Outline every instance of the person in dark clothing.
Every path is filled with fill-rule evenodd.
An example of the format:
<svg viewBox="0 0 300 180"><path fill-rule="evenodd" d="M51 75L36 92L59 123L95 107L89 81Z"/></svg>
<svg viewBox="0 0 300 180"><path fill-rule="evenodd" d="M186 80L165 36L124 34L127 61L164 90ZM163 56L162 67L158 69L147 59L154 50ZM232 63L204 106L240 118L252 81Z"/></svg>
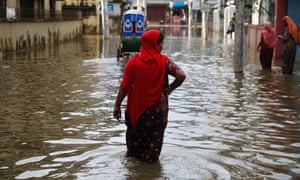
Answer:
<svg viewBox="0 0 300 180"><path fill-rule="evenodd" d="M232 18L231 19L229 23L228 29L226 33L229 34L230 34L230 38L232 39L233 38L233 34L235 31L235 13L234 13Z"/></svg>
<svg viewBox="0 0 300 180"><path fill-rule="evenodd" d="M295 62L297 43L299 46L300 42L300 35L299 30L297 26L289 16L285 16L283 19L283 22L284 30L282 34L283 35L279 35L279 38L282 39L282 46L283 44L282 51L282 60L283 58L282 73L285 74L292 74L293 72L294 64Z"/></svg>
<svg viewBox="0 0 300 180"><path fill-rule="evenodd" d="M271 70L273 56L274 48L277 42L277 38L273 29L272 30L272 26L271 22L267 21L264 25L264 28L261 34L261 39L259 43L257 48L260 52L260 56L259 57L261 66L263 70Z"/></svg>

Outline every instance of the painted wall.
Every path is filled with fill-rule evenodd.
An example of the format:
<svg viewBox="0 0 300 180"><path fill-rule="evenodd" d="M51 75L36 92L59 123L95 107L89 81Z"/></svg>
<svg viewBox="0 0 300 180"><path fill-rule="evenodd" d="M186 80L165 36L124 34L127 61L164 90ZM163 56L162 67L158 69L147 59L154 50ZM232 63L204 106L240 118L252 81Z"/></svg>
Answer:
<svg viewBox="0 0 300 180"><path fill-rule="evenodd" d="M219 32L224 30L223 28L223 24L221 24L220 11L219 7L217 10L216 8L213 12L213 31L215 32Z"/></svg>
<svg viewBox="0 0 300 180"><path fill-rule="evenodd" d="M247 46L252 49L255 50L257 49L257 46L259 42L261 37L261 33L263 29L263 26L261 26L249 24L248 27L247 42Z"/></svg>
<svg viewBox="0 0 300 180"><path fill-rule="evenodd" d="M59 43L64 41L71 40L77 37L82 35L82 24L80 20L72 21L50 22L0 22L0 51L6 52L10 52L12 51L28 49L38 47L43 47L48 46Z"/></svg>

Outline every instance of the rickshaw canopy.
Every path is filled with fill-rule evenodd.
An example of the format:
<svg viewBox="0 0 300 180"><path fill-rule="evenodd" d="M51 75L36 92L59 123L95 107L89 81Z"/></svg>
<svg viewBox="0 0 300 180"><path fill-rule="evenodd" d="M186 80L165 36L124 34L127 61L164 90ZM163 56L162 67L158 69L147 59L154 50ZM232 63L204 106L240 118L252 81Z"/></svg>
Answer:
<svg viewBox="0 0 300 180"><path fill-rule="evenodd" d="M145 26L145 19L144 12L139 10L134 10L132 9L125 12L122 19L123 23L123 36L140 36L143 34Z"/></svg>

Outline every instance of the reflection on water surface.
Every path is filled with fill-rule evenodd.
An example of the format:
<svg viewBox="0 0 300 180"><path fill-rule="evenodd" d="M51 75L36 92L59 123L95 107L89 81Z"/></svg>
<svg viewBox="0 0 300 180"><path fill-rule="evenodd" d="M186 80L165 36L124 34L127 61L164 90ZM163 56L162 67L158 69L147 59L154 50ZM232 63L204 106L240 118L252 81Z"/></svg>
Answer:
<svg viewBox="0 0 300 180"><path fill-rule="evenodd" d="M103 39L97 36L85 36L82 40L62 45L54 48L21 53L4 57L0 61L0 118L1 139L0 162L0 176L4 179L54 178L61 179L98 179L102 178L117 179L162 179L166 178L193 179L296 179L300 177L300 144L299 140L300 122L300 72L297 68L293 76L282 75L279 67L274 67L272 72L261 72L257 59L246 55L244 61L244 74L234 74L232 67L232 42L222 42L216 35L206 41L195 36L189 37L184 34L178 36L171 31L166 31L165 52L187 72L187 78L183 85L170 97L170 114L160 161L153 164L144 163L135 159L125 158L125 124L112 119L112 108L124 66L124 61L116 62L116 50L117 38Z"/></svg>

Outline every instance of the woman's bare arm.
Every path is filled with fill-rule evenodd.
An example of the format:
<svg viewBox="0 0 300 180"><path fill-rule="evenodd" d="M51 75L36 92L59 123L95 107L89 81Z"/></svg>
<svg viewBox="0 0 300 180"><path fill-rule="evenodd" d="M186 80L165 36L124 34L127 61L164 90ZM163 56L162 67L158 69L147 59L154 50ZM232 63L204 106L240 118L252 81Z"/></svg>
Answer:
<svg viewBox="0 0 300 180"><path fill-rule="evenodd" d="M126 91L124 90L120 87L119 90L118 95L117 95L114 107L113 113L114 119L115 117L118 121L121 117L121 109L120 107L122 102L126 95Z"/></svg>
<svg viewBox="0 0 300 180"><path fill-rule="evenodd" d="M180 70L177 70L175 74L175 78L173 82L172 82L168 88L168 94L171 94L171 92L181 85L185 79L186 77L185 72L183 70L179 69Z"/></svg>

